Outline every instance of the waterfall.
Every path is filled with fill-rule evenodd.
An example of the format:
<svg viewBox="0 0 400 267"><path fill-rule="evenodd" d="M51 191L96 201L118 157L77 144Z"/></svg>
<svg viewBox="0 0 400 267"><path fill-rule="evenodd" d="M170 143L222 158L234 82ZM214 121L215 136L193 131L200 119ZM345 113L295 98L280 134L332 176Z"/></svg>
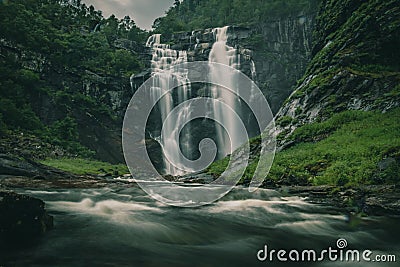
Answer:
<svg viewBox="0 0 400 267"><path fill-rule="evenodd" d="M241 128L235 122L230 113L225 112L218 107L218 105L214 104L213 109L215 116L219 121L223 121L227 132L235 134L227 136L223 128L216 124L218 155L222 157L232 153L235 150L241 145L242 145L239 140L243 140L243 133L237 129ZM209 62L221 63L227 65L236 69L240 69L240 60L237 49L234 48L227 45L228 37L228 26L220 28L216 28L213 30L215 41L209 55ZM239 99L238 97L222 87L215 85L211 85L211 91L212 97L222 101L229 105L235 112L241 115L241 109ZM210 83L217 84L223 84L227 85L231 88L237 88L236 84L238 76L234 74L228 75L225 73L219 73L210 63Z"/></svg>
<svg viewBox="0 0 400 267"><path fill-rule="evenodd" d="M169 113L178 105L192 98L192 89L187 76L187 70L183 67L177 67L178 64L187 62L187 51L179 51L171 49L169 45L161 43L161 34L154 34L147 39L146 46L152 49L151 69L154 80L150 94L153 99L158 99L161 95L165 95L158 103L160 121L164 123L162 131L163 135L158 131L151 132L150 136L159 142L164 152L164 173L178 176L192 171L181 164L183 155L188 156L194 156L193 148L196 144L193 129L187 126L181 134L177 133L179 126L187 123L190 116L190 107L179 112L178 119L165 121ZM212 98L223 102L232 108L243 120L245 124L249 124L250 118L243 107L239 97L228 90L215 84L223 84L232 89L237 89L238 77L240 66L240 56L237 49L228 45L228 26L213 29L214 41L208 58L209 66L209 91ZM210 111L218 121L223 122L223 127L217 123L213 124L215 134L214 138L218 151L217 158L222 158L231 153L242 145L242 141L247 139L247 133L243 133L232 113L220 109L222 105L210 100ZM227 65L239 71L232 74L223 73L211 63L219 63ZM193 31L189 42L196 40L194 47L198 48L199 40ZM168 91L169 85L173 82L179 85L173 92ZM255 78L255 64L251 61L251 75ZM171 161L166 159L166 154ZM181 148L181 154L177 148ZM232 133L229 137L227 133ZM194 128L199 126L195 124Z"/></svg>
<svg viewBox="0 0 400 267"><path fill-rule="evenodd" d="M101 28L100 23L97 23L94 29L93 28L93 32L95 32L99 31L100 26Z"/></svg>
<svg viewBox="0 0 400 267"><path fill-rule="evenodd" d="M181 67L170 70L171 67L187 61L187 52L174 50L168 45L160 43L160 34L156 34L149 37L145 46L152 48L152 52L151 69L154 80L150 94L153 99L158 99L164 94L163 98L159 101L158 106L161 118L161 122L164 122L175 106L188 100L191 95L191 87L187 77L187 70ZM177 142L180 138L174 138L179 135L177 126L185 123L190 113L188 108L180 113L177 120L169 120L163 126L164 133L161 137L161 133L151 133L160 144L163 150L168 152L171 163L164 155L163 160L166 174L177 175L181 175L191 171L180 164L182 155L176 148L181 147L183 154L187 154L190 144L190 129L185 130L179 145ZM178 85L177 99L173 99L175 94L168 90L170 84L174 83ZM179 165L174 166L171 162Z"/></svg>
<svg viewBox="0 0 400 267"><path fill-rule="evenodd" d="M155 34L151 35L148 39L146 43L146 47L152 47L154 45L158 45L160 44L161 34Z"/></svg>
<svg viewBox="0 0 400 267"><path fill-rule="evenodd" d="M257 77L256 77L257 75L255 63L251 58L250 63L251 79L254 81L256 81ZM251 88L251 97L250 101L254 101L253 97L257 94L254 93L255 89L255 84L253 84Z"/></svg>

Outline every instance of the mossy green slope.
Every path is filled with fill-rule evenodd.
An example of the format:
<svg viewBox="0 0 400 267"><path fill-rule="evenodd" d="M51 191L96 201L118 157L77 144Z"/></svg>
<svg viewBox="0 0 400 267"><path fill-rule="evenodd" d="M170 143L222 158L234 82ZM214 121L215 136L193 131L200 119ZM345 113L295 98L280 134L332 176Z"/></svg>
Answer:
<svg viewBox="0 0 400 267"><path fill-rule="evenodd" d="M400 105L399 91L400 79L400 54L398 50L400 46L400 6L398 1L394 0L383 1L371 0L366 1L356 0L339 1L335 0L325 0L322 4L317 20L314 36L313 58L305 74L298 84L296 91L286 102L278 116L290 116L294 119L292 125L297 126L315 120L322 120L328 118L335 113L350 109L375 110L387 110ZM299 112L294 112L297 106Z"/></svg>
<svg viewBox="0 0 400 267"><path fill-rule="evenodd" d="M276 183L282 185L298 184L303 185L319 185L323 184L340 185L399 183L400 179L399 175L400 171L400 110L398 108L386 113L370 111L346 111L335 115L323 122L317 122L297 128L291 136L295 144L291 147L277 153L269 174L264 184ZM228 157L211 165L207 172L217 176L222 173L228 162ZM259 161L254 159L248 167L241 183L249 182Z"/></svg>
<svg viewBox="0 0 400 267"><path fill-rule="evenodd" d="M109 163L95 160L91 160L80 158L62 158L54 159L48 158L50 159L41 160L40 163L52 167L75 174L80 175L85 175L87 174L92 175L103 174L120 175L129 173L127 166L123 164L118 164L114 165Z"/></svg>

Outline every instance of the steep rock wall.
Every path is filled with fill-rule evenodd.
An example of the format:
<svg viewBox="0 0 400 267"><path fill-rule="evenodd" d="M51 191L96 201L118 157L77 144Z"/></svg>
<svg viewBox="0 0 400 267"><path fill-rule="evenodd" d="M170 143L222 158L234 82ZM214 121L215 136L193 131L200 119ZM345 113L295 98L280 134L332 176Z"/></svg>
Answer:
<svg viewBox="0 0 400 267"><path fill-rule="evenodd" d="M290 121L281 126L278 122L278 134L281 133L282 146L286 144L287 137L299 126L316 121L322 121L339 112L350 109L363 110L377 110L384 112L400 105L400 71L398 63L400 59L400 54L397 49L400 45L400 24L398 19L400 15L399 3L395 0L383 1L370 1L349 0L343 1L325 0L322 4L316 24L315 44L312 50L313 58L305 74L299 83L296 89L277 114L277 120Z"/></svg>
<svg viewBox="0 0 400 267"><path fill-rule="evenodd" d="M237 48L241 58L241 69L245 74L254 79L269 101L272 111L276 113L284 101L290 94L294 88L296 82L304 73L311 56L312 40L312 34L315 22L315 14L305 14L301 13L296 16L278 18L265 21L253 27L249 27L231 26L228 31L229 36L228 40L228 44ZM162 40L163 43L171 43L171 48L178 50L188 50L189 61L207 61L209 53L215 40L214 34L212 29L206 29L190 32L185 32L173 34L170 40Z"/></svg>
<svg viewBox="0 0 400 267"><path fill-rule="evenodd" d="M33 110L44 124L49 126L56 122L65 118L66 114L72 115L76 122L79 135L79 142L95 152L99 159L111 162L123 162L121 142L121 125L126 107L133 93L129 77L104 76L85 69L58 69L43 55L31 51L20 45L15 44L3 39L0 42L0 56L14 58L15 64L21 65L23 69L31 71L39 76L38 85L46 84L46 88L33 92L29 100ZM138 45L129 40L117 39L114 46L119 49L124 49L143 56L143 60L147 62L147 55L143 45Z"/></svg>

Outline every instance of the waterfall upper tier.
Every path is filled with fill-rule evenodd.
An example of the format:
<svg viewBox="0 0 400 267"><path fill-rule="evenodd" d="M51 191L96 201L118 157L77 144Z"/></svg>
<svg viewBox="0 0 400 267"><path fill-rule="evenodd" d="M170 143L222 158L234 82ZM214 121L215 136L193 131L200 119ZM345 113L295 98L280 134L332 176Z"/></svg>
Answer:
<svg viewBox="0 0 400 267"><path fill-rule="evenodd" d="M295 87L297 81L304 73L311 56L312 38L312 34L315 21L315 14L300 14L298 16L279 18L273 19L252 27L234 26L229 26L227 30L227 45L236 48L240 57L240 71L251 77L255 77L253 72L254 66L257 70L255 81L269 101L272 111L276 113L284 101L290 94ZM215 29L210 28L186 32L174 33L170 35L161 36L161 43L166 43L170 44L170 48L178 51L183 50L187 51L188 61L208 61L211 50L215 41Z"/></svg>

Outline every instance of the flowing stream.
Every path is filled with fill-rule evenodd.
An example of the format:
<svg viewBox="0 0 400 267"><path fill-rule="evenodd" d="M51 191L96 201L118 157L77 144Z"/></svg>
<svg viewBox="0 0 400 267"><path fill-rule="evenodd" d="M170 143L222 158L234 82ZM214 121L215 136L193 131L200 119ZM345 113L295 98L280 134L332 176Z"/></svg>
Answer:
<svg viewBox="0 0 400 267"><path fill-rule="evenodd" d="M256 253L266 245L271 249L314 249L318 251L330 246L336 248L336 239L345 238L352 249L370 249L375 253L398 254L400 233L398 227L400 220L381 217L370 217L351 220L334 208L310 204L298 197L284 196L273 190L262 189L250 194L246 189L238 187L218 202L198 208L176 208L164 205L153 200L133 184L117 184L101 189L77 189L34 191L23 191L24 193L43 199L48 210L55 220L55 228L46 234L36 246L17 252L0 252L0 258L12 266L180 266L281 266L275 257L274 263L257 261ZM304 266L396 266L396 263L335 262L324 261L298 264ZM292 262L281 265L291 266Z"/></svg>

